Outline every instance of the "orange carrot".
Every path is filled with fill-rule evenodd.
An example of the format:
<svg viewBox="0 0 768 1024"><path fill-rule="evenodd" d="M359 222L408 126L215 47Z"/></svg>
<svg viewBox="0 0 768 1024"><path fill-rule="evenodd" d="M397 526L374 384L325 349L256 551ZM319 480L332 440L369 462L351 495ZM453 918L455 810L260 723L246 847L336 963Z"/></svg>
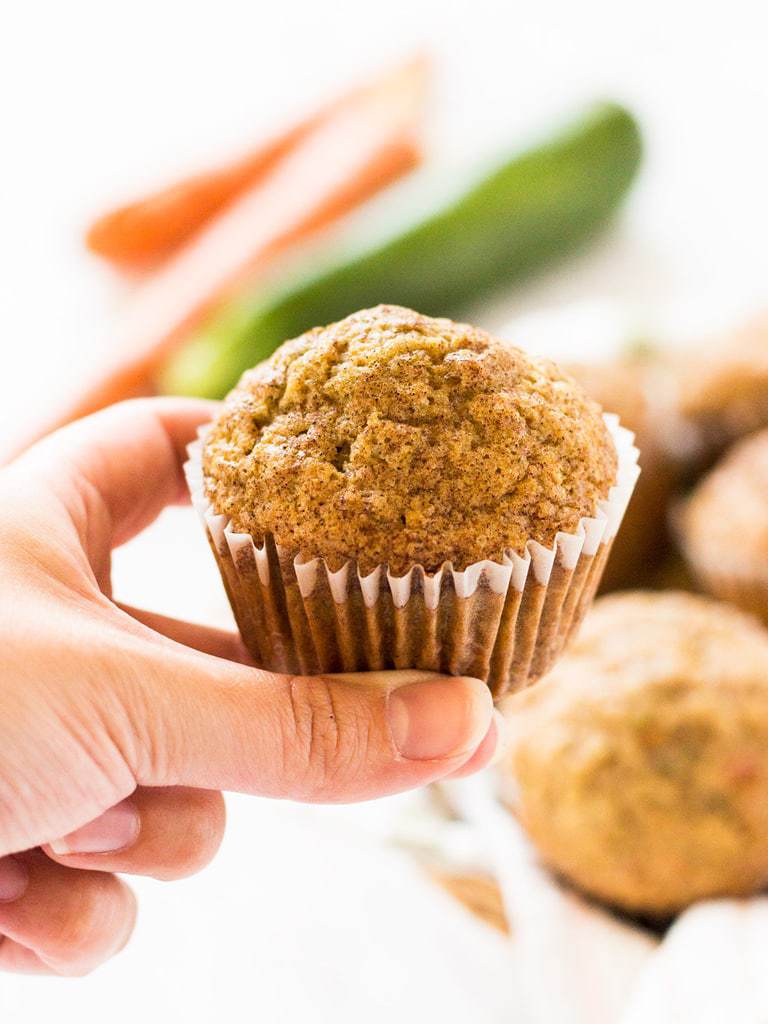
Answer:
<svg viewBox="0 0 768 1024"><path fill-rule="evenodd" d="M376 85L355 88L294 124L262 142L238 159L189 177L106 213L95 221L87 231L86 242L90 250L126 270L150 269L173 253L214 215L247 188L261 180L303 139L336 112L359 100Z"/></svg>
<svg viewBox="0 0 768 1024"><path fill-rule="evenodd" d="M311 127L316 118L311 118L292 126L282 134L266 140L250 153L226 165L185 178L154 193L109 211L98 218L86 231L86 244L92 252L127 270L147 270L166 258L239 192L260 179Z"/></svg>
<svg viewBox="0 0 768 1024"><path fill-rule="evenodd" d="M427 66L421 58L402 65L350 96L303 136L266 176L228 205L137 290L117 327L112 364L100 373L78 400L35 437L122 399L152 392L151 377L169 354L206 315L244 281L258 279L287 248L315 233L413 167L419 159L418 137L425 92Z"/></svg>

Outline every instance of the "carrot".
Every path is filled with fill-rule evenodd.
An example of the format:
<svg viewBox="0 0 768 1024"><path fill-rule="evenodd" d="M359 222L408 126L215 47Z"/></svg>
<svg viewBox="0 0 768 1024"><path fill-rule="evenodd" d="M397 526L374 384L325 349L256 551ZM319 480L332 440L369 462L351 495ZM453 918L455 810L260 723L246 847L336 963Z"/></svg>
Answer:
<svg viewBox="0 0 768 1024"><path fill-rule="evenodd" d="M98 218L87 231L86 244L91 251L125 269L150 269L167 257L240 193L266 176L297 144L336 112L379 87L375 84L357 87L273 136L264 140L240 158L183 179L156 192L110 211Z"/></svg>
<svg viewBox="0 0 768 1024"><path fill-rule="evenodd" d="M283 133L265 141L250 153L228 164L187 177L156 192L109 211L98 218L86 231L86 245L94 253L126 270L146 270L165 259L222 207L244 189L261 178L313 125L319 115L292 126Z"/></svg>
<svg viewBox="0 0 768 1024"><path fill-rule="evenodd" d="M310 130L266 175L216 216L136 292L117 329L115 361L95 379L87 390L36 437L124 398L153 393L152 376L183 339L220 302L231 295L245 280L252 281L265 273L288 247L307 238L414 166L419 159L418 132L425 93L426 66L422 58L405 63L354 94Z"/></svg>

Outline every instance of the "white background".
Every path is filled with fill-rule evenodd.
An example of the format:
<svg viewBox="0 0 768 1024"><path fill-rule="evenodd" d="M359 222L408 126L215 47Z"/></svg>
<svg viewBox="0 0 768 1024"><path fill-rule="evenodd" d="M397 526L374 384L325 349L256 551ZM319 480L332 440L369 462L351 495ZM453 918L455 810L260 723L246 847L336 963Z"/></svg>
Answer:
<svg viewBox="0 0 768 1024"><path fill-rule="evenodd" d="M71 2L21 3L5 18L0 39L0 92L3 110L0 216L1 311L0 438L4 441L70 392L108 343L110 318L127 291L83 252L79 237L88 218L112 200L244 144L271 124L384 61L426 41L440 61L431 151L447 161L465 161L511 146L530 128L591 98L616 97L629 103L642 119L649 148L643 174L620 226L590 252L563 269L480 310L475 318L492 327L514 315L566 302L618 309L629 324L665 333L697 332L768 304L765 248L768 237L767 28L762 3L558 2L388 0L385 4L283 0L279 3ZM271 1021L506 1021L523 1019L507 950L372 839L386 808L310 810L239 798L231 802L231 830L218 862L199 878L170 886L141 881L142 915L135 940L121 958L89 979L67 982L6 977L0 980L0 1018L11 1021L93 1022L102 1020ZM118 596L177 615L225 623L229 614L190 515L175 511L115 560Z"/></svg>

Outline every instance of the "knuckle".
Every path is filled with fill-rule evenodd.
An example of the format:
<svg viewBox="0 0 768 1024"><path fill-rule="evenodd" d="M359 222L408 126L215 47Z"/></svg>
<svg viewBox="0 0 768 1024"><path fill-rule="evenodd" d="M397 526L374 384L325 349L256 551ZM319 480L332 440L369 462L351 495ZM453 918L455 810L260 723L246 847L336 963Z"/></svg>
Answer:
<svg viewBox="0 0 768 1024"><path fill-rule="evenodd" d="M283 740L285 768L298 790L297 797L309 801L330 801L343 797L351 780L357 775L366 758L370 734L367 719L356 710L354 701L342 700L332 682L322 677L291 677L289 684L291 715Z"/></svg>
<svg viewBox="0 0 768 1024"><path fill-rule="evenodd" d="M66 608L59 608L55 627L43 616L0 627L0 675L3 679L3 712L0 716L0 848L29 849L67 830L61 827L70 814L95 816L135 788L132 774L119 741L123 731L116 698L119 691L105 638L96 630L85 628ZM87 665L78 663L76 648L88 650ZM35 745L24 741L24 733L36 736ZM22 721L26 729L18 731Z"/></svg>

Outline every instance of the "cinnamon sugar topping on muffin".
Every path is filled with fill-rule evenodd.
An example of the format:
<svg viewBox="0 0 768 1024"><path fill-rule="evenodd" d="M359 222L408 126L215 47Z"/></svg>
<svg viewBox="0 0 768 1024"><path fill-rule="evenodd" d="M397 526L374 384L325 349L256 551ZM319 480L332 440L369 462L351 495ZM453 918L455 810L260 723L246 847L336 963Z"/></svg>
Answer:
<svg viewBox="0 0 768 1024"><path fill-rule="evenodd" d="M396 575L419 563L432 572L449 560L457 570L482 559L500 560L507 548L521 553L528 539L550 546L558 530L573 531L581 517L593 515L616 479L617 455L597 404L588 399L577 383L548 362L535 360L472 326L427 317L397 306L378 306L283 344L268 361L247 372L228 398L204 445L203 464L207 495L216 512L229 516L234 529L260 537L271 532L279 546L324 558L334 566L355 558L364 573L385 562Z"/></svg>

